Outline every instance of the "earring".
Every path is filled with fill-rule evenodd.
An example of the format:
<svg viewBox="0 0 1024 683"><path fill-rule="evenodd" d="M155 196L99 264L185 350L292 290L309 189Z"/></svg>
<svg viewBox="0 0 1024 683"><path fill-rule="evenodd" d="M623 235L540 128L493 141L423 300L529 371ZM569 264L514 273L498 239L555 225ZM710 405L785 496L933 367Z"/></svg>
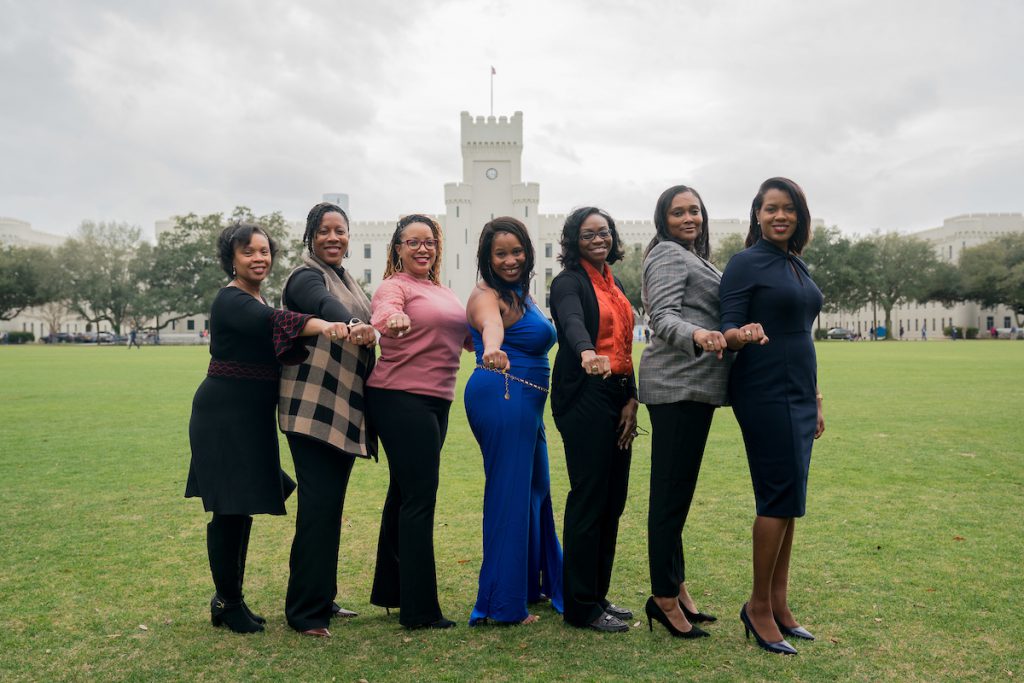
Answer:
<svg viewBox="0 0 1024 683"><path fill-rule="evenodd" d="M395 261L397 262L396 263L394 269L397 272L402 272L403 270L403 263L400 258Z"/></svg>
<svg viewBox="0 0 1024 683"><path fill-rule="evenodd" d="M233 264L232 269L232 276L235 277L237 276L235 267Z"/></svg>

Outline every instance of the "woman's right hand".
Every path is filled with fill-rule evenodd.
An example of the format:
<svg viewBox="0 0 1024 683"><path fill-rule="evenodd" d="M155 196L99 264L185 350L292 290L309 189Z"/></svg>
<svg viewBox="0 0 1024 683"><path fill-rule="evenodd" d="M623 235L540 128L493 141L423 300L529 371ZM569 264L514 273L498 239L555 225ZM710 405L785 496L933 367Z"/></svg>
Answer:
<svg viewBox="0 0 1024 683"><path fill-rule="evenodd" d="M710 330L700 329L694 331L692 335L693 343L705 351L710 353L714 352L719 360L724 359L724 354L727 344L725 337L722 333L716 330Z"/></svg>
<svg viewBox="0 0 1024 683"><path fill-rule="evenodd" d="M349 333L349 328L345 323L331 322L320 320L322 327L319 333L328 338L333 342L338 342L347 338Z"/></svg>
<svg viewBox="0 0 1024 683"><path fill-rule="evenodd" d="M384 335L393 338L403 337L408 332L411 327L411 321L408 315L401 313L395 313L387 318L383 332Z"/></svg>
<svg viewBox="0 0 1024 683"><path fill-rule="evenodd" d="M510 363L507 354L499 348L494 349L485 349L482 355L482 363L485 368L496 370L502 372L507 372L510 368Z"/></svg>
<svg viewBox="0 0 1024 683"><path fill-rule="evenodd" d="M764 345L768 343L769 339L760 323L749 323L738 328L734 328L727 331L724 336L728 344L730 349L737 350L750 343L756 343L759 345Z"/></svg>
<svg viewBox="0 0 1024 683"><path fill-rule="evenodd" d="M592 350L586 350L581 353L581 366L586 374L606 378L611 375L610 359L606 356L598 355Z"/></svg>

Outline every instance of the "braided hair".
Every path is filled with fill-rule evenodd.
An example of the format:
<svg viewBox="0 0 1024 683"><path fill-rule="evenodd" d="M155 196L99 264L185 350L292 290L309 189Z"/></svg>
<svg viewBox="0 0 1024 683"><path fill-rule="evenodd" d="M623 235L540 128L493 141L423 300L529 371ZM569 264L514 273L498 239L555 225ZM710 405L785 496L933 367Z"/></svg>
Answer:
<svg viewBox="0 0 1024 683"><path fill-rule="evenodd" d="M324 216L328 213L339 213L343 218L347 229L349 225L349 219L345 211L335 204L328 202L321 202L312 207L307 216L305 231L303 235L302 242L307 248L310 255L314 255L313 246L314 238L321 225Z"/></svg>
<svg viewBox="0 0 1024 683"><path fill-rule="evenodd" d="M402 271L401 260L398 254L398 248L401 241L401 236L406 227L414 223L422 223L429 226L437 243L434 262L428 273L428 279L435 284L440 284L440 275L442 251L442 233L440 225L433 219L423 214L410 214L402 217L397 223L395 230L389 243L387 255L387 262L383 278L385 279L397 273Z"/></svg>

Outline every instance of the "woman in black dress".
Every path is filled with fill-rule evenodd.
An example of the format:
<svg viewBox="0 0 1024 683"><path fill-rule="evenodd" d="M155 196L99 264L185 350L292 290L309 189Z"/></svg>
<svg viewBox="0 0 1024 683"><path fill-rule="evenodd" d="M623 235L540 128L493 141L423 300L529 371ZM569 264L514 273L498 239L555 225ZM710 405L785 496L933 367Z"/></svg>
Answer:
<svg viewBox="0 0 1024 683"><path fill-rule="evenodd" d="M558 348L552 374L551 404L554 421L563 439L570 486L564 514L564 553L563 576L564 621L570 625L607 632L626 632L633 612L610 603L607 599L615 553L619 518L624 510L638 405L631 355L633 327L633 310L610 266L624 256L612 217L596 207L583 207L572 212L566 219L560 241L563 270L551 283L550 309L557 332Z"/></svg>
<svg viewBox="0 0 1024 683"><path fill-rule="evenodd" d="M334 344L322 337L310 346L310 353L301 364L283 367L280 386L279 419L281 430L286 433L298 481L296 529L290 555L285 611L288 624L305 635L331 637L328 626L332 616L355 617L356 613L336 605L338 561L343 507L349 479L356 457L376 457L376 438L368 433L364 412L364 383L373 367L376 334L370 324L370 302L355 279L341 266L349 244L349 221L343 209L326 201L313 207L308 214L303 241L306 247L300 266L291 272L284 286L282 309L315 315L326 320L350 323L346 343Z"/></svg>
<svg viewBox="0 0 1024 683"><path fill-rule="evenodd" d="M211 341L208 375L195 394L189 428L192 455L185 496L202 498L205 510L214 514L207 527L207 549L216 592L211 601L211 622L216 626L224 624L237 633L262 632L264 619L250 611L243 599L242 587L253 514L285 514L284 501L296 485L281 471L275 422L280 362L301 359L304 350L293 345L298 337L322 334L333 340L343 339L349 332L344 323L329 323L313 316L272 309L260 295L260 285L271 269L276 246L260 226L238 222L223 230L218 240L218 253L222 268L231 279L213 300L210 317Z"/></svg>
<svg viewBox="0 0 1024 683"><path fill-rule="evenodd" d="M795 182L784 178L771 178L763 183L753 201L745 250L731 258L723 275L720 288L722 330L729 348L738 351L729 381L729 399L743 434L758 512L753 527L753 590L740 615L748 635L752 631L762 649L781 654L797 654L784 636L813 640L813 636L798 624L788 606L788 583L795 519L805 514L807 480L813 442L824 430L821 396L817 388L816 359L811 328L824 300L799 255L810 238L810 214L803 191Z"/></svg>

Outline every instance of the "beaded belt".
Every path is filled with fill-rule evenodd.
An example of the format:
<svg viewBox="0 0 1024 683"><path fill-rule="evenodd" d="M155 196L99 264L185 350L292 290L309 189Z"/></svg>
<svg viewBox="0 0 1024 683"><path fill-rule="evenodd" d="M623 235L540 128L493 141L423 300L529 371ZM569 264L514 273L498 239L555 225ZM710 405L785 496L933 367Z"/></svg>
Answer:
<svg viewBox="0 0 1024 683"><path fill-rule="evenodd" d="M279 366L275 364L258 364L224 360L210 359L207 376L214 377L224 377L236 379L245 379L271 381L277 381L279 377Z"/></svg>

